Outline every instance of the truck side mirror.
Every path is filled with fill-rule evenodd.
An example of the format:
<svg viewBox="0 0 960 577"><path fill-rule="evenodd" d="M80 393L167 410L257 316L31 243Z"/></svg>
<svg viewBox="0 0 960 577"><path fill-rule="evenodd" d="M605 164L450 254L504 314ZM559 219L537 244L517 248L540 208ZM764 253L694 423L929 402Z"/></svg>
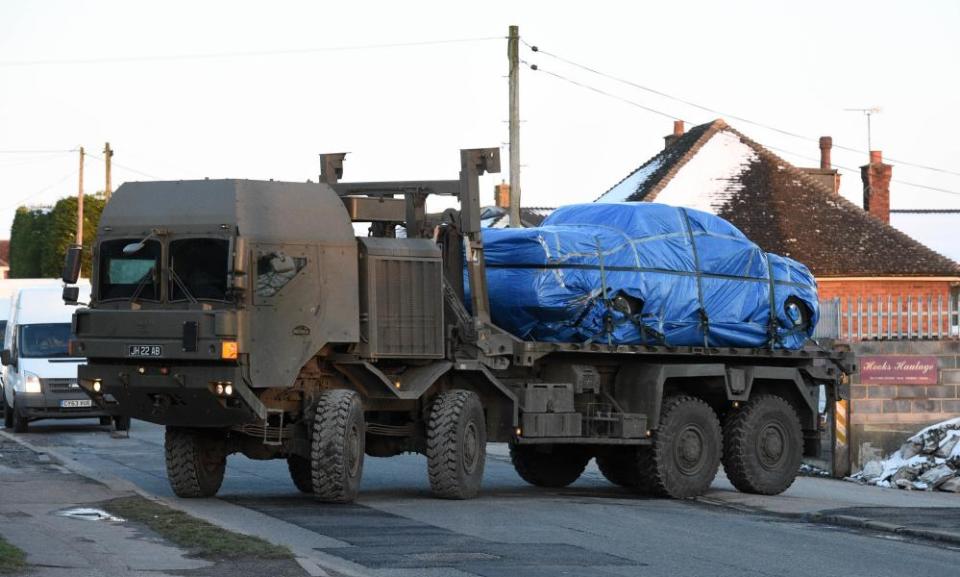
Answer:
<svg viewBox="0 0 960 577"><path fill-rule="evenodd" d="M0 353L0 362L4 365L11 365L12 358L11 357L11 351L8 349L3 349Z"/></svg>
<svg viewBox="0 0 960 577"><path fill-rule="evenodd" d="M75 284L79 278L81 265L82 249L81 245L74 244L67 247L65 255L65 260L61 278L64 283L69 284Z"/></svg>
<svg viewBox="0 0 960 577"><path fill-rule="evenodd" d="M79 296L79 286L63 286L62 298L65 304L70 305L77 305Z"/></svg>

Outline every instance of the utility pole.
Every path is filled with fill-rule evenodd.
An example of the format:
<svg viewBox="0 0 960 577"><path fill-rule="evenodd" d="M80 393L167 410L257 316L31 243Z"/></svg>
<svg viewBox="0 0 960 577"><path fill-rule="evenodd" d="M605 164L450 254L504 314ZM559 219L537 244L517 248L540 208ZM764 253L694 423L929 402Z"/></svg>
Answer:
<svg viewBox="0 0 960 577"><path fill-rule="evenodd" d="M103 150L105 163L105 201L109 201L112 194L111 169L111 159L113 155L113 152L108 141L106 142Z"/></svg>
<svg viewBox="0 0 960 577"><path fill-rule="evenodd" d="M79 149L79 169L78 192L77 215L77 222L76 245L82 245L83 239L83 220L84 192L83 188L84 178L84 166L85 152L82 146Z"/></svg>
<svg viewBox="0 0 960 577"><path fill-rule="evenodd" d="M509 177L510 195L509 222L511 227L520 227L520 199L521 195L520 182L519 110L519 26L510 26L508 38L509 84Z"/></svg>

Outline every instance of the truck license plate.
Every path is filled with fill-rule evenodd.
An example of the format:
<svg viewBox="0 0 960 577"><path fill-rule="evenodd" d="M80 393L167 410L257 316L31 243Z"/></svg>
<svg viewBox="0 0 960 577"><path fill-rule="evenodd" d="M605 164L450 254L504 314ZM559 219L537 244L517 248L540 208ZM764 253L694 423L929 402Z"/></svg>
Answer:
<svg viewBox="0 0 960 577"><path fill-rule="evenodd" d="M92 407L92 400L88 399L82 399L78 400L60 400L60 408L75 408Z"/></svg>
<svg viewBox="0 0 960 577"><path fill-rule="evenodd" d="M158 357L162 356L162 345L128 345L128 356L133 357Z"/></svg>

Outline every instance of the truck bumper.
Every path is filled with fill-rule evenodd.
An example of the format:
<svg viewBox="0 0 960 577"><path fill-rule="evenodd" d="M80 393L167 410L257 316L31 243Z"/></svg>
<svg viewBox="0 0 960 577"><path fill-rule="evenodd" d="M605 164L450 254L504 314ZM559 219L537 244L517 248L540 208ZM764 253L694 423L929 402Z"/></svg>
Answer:
<svg viewBox="0 0 960 577"><path fill-rule="evenodd" d="M129 417L163 425L198 427L227 427L260 421L255 406L260 403L243 382L240 367L228 365L197 365L176 367L171 366L101 363L91 359L88 364L79 368L79 385L103 409Z"/></svg>

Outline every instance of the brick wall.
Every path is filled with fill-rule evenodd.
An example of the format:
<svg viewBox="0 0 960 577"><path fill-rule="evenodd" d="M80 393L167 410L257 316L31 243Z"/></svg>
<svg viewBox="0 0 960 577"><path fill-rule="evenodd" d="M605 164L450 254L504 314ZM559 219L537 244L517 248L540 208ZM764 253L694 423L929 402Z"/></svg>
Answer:
<svg viewBox="0 0 960 577"><path fill-rule="evenodd" d="M949 280L900 279L860 280L835 280L829 279L817 279L819 296L822 302L839 298L841 302L841 311L845 316L848 308L852 316L866 315L858 333L855 320L853 326L845 317L841 321L842 327L852 334L874 336L878 333L895 335L900 332L913 336L918 332L924 337L950 335L949 310L949 301L957 283Z"/></svg>
<svg viewBox="0 0 960 577"><path fill-rule="evenodd" d="M936 356L938 365L937 385L915 385L900 383L878 384L861 384L859 374L853 376L851 383L851 454L854 470L858 470L866 461L892 453L910 436L922 427L960 415L960 339L939 340L867 341L850 344L858 357L866 355L911 355Z"/></svg>
<svg viewBox="0 0 960 577"><path fill-rule="evenodd" d="M931 297L935 299L941 295L945 300L950 293L952 283L948 281L930 281L919 279L887 280L834 280L827 278L817 278L818 291L820 300L827 300L840 297L844 302L848 299L866 298L877 299L891 296L895 299L899 297Z"/></svg>

